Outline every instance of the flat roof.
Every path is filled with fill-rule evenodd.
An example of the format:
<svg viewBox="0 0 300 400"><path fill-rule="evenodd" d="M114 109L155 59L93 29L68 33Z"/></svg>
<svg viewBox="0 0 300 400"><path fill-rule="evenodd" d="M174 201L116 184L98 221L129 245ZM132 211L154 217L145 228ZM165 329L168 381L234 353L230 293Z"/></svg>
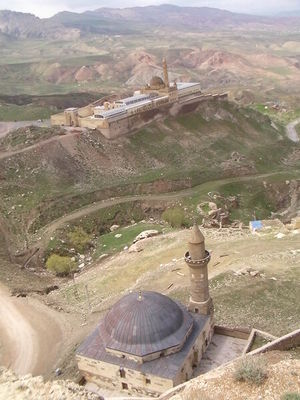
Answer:
<svg viewBox="0 0 300 400"><path fill-rule="evenodd" d="M197 86L201 84L198 82L177 82L177 86L178 90L181 90L195 86Z"/></svg>
<svg viewBox="0 0 300 400"><path fill-rule="evenodd" d="M133 96L132 96L122 99L116 101L116 103L120 102L124 102L125 103L130 102L134 100L139 100L140 98L140 100L148 98L150 98L150 95L146 94L138 94Z"/></svg>
<svg viewBox="0 0 300 400"><path fill-rule="evenodd" d="M118 114L122 114L126 112L126 108L124 107L121 107L117 108L109 110L101 109L98 111L94 111L94 114L97 115L101 115L105 118L108 118ZM95 109L97 108L96 106Z"/></svg>

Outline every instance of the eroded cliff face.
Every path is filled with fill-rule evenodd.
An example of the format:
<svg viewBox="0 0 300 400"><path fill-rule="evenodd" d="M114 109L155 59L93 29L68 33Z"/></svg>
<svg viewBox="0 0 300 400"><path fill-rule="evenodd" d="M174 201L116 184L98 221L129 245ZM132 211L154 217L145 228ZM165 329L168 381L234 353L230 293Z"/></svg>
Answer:
<svg viewBox="0 0 300 400"><path fill-rule="evenodd" d="M26 375L22 377L18 377L10 371L4 368L0 367L0 400L23 400L27 399L36 400L83 400L101 400L100 396L86 391L84 388L70 381L62 381L44 382L43 377L33 377L30 375Z"/></svg>

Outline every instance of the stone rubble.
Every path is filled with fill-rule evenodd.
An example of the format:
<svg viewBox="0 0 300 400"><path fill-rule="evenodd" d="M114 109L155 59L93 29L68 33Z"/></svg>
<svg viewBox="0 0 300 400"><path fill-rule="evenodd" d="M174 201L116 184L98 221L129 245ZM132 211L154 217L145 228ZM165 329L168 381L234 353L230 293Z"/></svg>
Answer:
<svg viewBox="0 0 300 400"><path fill-rule="evenodd" d="M87 391L82 387L71 381L62 381L64 380L45 382L41 376L33 377L29 374L18 378L14 373L0 366L0 400L77 400L104 400L101 396Z"/></svg>

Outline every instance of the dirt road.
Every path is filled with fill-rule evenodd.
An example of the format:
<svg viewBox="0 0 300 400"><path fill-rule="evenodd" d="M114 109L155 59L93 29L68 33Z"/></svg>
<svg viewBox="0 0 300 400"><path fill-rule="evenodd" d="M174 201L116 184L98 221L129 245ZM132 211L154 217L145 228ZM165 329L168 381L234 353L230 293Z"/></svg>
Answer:
<svg viewBox="0 0 300 400"><path fill-rule="evenodd" d="M192 188L179 191L159 194L141 195L126 196L118 198L113 198L100 201L76 210L68 214L53 221L40 230L32 239L35 242L30 245L42 249L49 241L54 232L65 224L95 212L101 209L107 208L114 205L137 201L174 201L200 192L207 193L210 189L211 182L209 182ZM254 178L261 179L280 174L280 172L271 173L251 176L223 179L218 181L214 181L215 185L235 182L245 182Z"/></svg>
<svg viewBox="0 0 300 400"><path fill-rule="evenodd" d="M7 151L0 153L0 160L5 159L6 159L15 155L21 154L41 147L52 142L57 141L63 142L70 136L76 136L80 135L80 132L76 132L74 133L71 131L66 131L69 132L62 136L58 135L51 137L50 138L34 144L25 148L13 151Z"/></svg>
<svg viewBox="0 0 300 400"><path fill-rule="evenodd" d="M33 126L31 125L42 127L46 127L50 126L50 120L45 120L42 122L35 121L31 121L5 122L0 122L0 138L5 136L11 131L15 130L19 128L29 126Z"/></svg>
<svg viewBox="0 0 300 400"><path fill-rule="evenodd" d="M286 130L288 138L294 142L297 143L300 141L298 133L296 129L296 127L299 123L300 125L300 118L298 118L298 119L294 121L287 125Z"/></svg>
<svg viewBox="0 0 300 400"><path fill-rule="evenodd" d="M43 305L36 300L31 298L21 298L11 297L9 291L4 287L0 285L0 364L9 367L18 374L47 374L53 369L58 359L61 348L63 336L61 327L62 321L59 314Z"/></svg>

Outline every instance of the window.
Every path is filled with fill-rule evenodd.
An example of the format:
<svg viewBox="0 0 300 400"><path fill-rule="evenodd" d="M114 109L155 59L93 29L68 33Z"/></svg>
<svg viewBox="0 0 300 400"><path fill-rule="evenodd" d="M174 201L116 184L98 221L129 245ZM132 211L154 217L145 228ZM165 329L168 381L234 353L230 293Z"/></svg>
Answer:
<svg viewBox="0 0 300 400"><path fill-rule="evenodd" d="M124 390L128 390L128 384L127 383L123 383L122 381L122 389Z"/></svg>
<svg viewBox="0 0 300 400"><path fill-rule="evenodd" d="M199 313L199 309L197 308L195 308L195 313Z"/></svg>
<svg viewBox="0 0 300 400"><path fill-rule="evenodd" d="M151 384L151 380L148 378L146 378L146 384Z"/></svg>
<svg viewBox="0 0 300 400"><path fill-rule="evenodd" d="M126 376L126 374L124 368L120 368L119 373L120 373L120 377L123 378L127 377Z"/></svg>

